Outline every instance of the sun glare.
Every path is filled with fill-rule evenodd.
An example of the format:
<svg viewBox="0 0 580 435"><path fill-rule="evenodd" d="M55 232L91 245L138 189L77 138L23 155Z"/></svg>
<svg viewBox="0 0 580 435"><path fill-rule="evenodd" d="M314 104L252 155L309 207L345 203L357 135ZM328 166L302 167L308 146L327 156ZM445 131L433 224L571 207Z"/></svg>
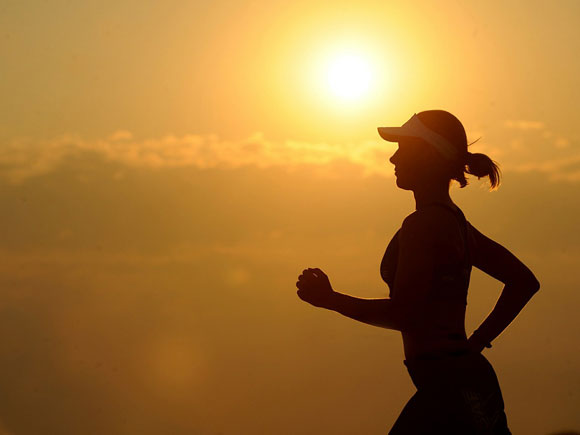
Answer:
<svg viewBox="0 0 580 435"><path fill-rule="evenodd" d="M337 37L325 39L313 43L304 60L300 65L305 66L302 70L305 87L305 91L314 104L319 104L321 109L331 117L340 116L348 114L350 122L363 116L367 116L376 109L378 105L383 104L385 92L392 86L392 68L395 58L391 56L386 58L377 54L381 52L376 41L360 37L342 38Z"/></svg>
<svg viewBox="0 0 580 435"><path fill-rule="evenodd" d="M333 58L329 63L327 73L327 81L329 89L334 96L347 100L352 100L360 98L369 91L372 79L372 72L369 62L363 57L359 55L350 53L341 54Z"/></svg>

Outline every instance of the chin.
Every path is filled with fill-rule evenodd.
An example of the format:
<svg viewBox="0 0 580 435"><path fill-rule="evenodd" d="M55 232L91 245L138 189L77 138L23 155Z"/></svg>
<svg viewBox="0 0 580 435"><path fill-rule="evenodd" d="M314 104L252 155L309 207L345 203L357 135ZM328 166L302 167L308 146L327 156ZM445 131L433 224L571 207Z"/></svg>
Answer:
<svg viewBox="0 0 580 435"><path fill-rule="evenodd" d="M404 190L413 190L413 186L407 181L409 180L401 179L400 177L396 177L396 186Z"/></svg>

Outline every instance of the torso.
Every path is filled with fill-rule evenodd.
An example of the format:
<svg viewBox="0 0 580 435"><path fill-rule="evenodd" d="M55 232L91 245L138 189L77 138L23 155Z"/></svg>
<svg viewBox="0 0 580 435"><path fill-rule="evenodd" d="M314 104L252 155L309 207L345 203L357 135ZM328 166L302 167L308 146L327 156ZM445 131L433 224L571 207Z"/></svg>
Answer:
<svg viewBox="0 0 580 435"><path fill-rule="evenodd" d="M449 242L454 246L451 252L444 258L433 259L436 263L436 270L434 274L432 288L428 297L429 311L428 328L419 332L402 334L405 355L407 359L434 354L465 350L468 346L464 324L465 320L466 304L471 267L469 259L469 236L470 226L459 209L443 204L436 203L429 206L441 206L455 215L456 219L449 222L455 222ZM380 272L383 279L390 288L390 298L394 297L394 287L398 257L399 242L398 237L400 229L392 238L386 250L381 263Z"/></svg>

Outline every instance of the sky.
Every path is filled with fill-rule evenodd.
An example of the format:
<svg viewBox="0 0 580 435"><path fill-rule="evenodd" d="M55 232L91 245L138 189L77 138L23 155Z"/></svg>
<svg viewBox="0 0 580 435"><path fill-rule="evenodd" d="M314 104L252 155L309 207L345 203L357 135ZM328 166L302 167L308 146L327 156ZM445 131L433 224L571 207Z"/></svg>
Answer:
<svg viewBox="0 0 580 435"><path fill-rule="evenodd" d="M297 297L295 283L304 267L319 267L327 273L335 290L362 297L386 297L389 291L379 274L380 261L390 238L414 209L413 194L396 188L389 158L397 145L380 140L376 127L400 125L421 110L444 109L456 115L466 128L471 152L483 152L499 163L503 175L501 188L489 193L487 181L472 177L466 189L454 184L451 194L474 227L505 246L532 269L542 285L539 293L485 353L499 376L511 432L540 435L580 429L580 356L578 349L580 286L580 195L580 86L580 3L576 1L335 1L331 2L229 1L0 1L0 269L0 434L63 434L370 434L387 432L414 390L404 366L399 333L373 327L304 303ZM502 284L474 269L468 298L467 333L476 328L494 306ZM358 66L347 78L343 76L346 64Z"/></svg>

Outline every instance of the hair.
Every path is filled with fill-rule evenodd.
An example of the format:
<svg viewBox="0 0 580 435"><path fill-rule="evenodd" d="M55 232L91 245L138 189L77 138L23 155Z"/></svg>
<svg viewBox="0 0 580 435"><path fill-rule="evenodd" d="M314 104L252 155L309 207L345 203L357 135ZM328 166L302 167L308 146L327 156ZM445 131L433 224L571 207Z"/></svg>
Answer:
<svg viewBox="0 0 580 435"><path fill-rule="evenodd" d="M475 175L479 179L483 177L489 177L490 185L490 190L496 190L500 184L501 172L498 163L483 153L470 153L467 148L477 141L468 144L464 127L458 119L450 113L442 110L430 110L418 113L417 115L421 121L429 128L451 142L457 149L459 157L450 165L450 179L458 181L461 188L465 187L468 183L465 174Z"/></svg>

